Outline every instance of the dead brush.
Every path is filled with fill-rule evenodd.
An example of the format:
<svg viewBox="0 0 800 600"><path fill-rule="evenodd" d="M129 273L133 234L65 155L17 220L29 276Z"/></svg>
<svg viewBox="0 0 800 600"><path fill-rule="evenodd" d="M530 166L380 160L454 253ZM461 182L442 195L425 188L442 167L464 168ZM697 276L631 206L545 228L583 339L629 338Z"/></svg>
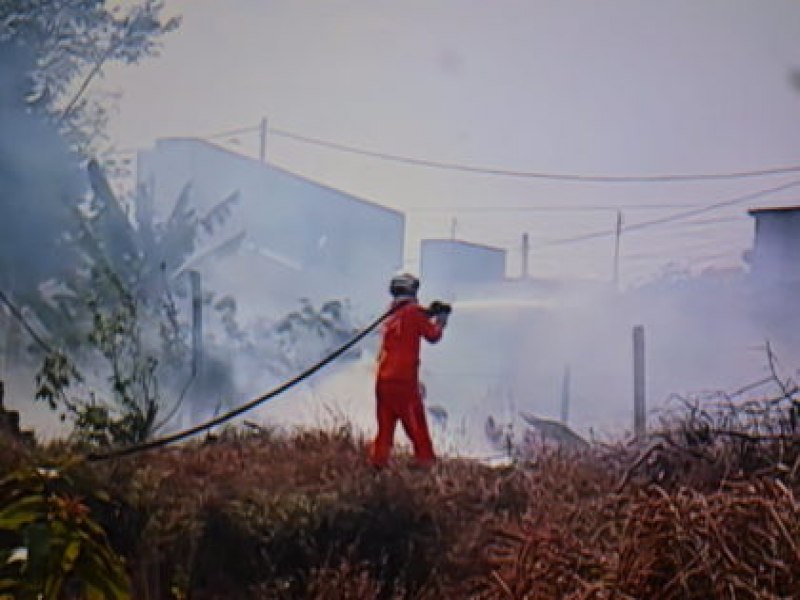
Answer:
<svg viewBox="0 0 800 600"><path fill-rule="evenodd" d="M599 453L589 452L570 457L555 452L539 458L535 467L528 472L526 481L527 509L519 518L492 519L481 542L484 557L489 568L483 576L470 580L472 597L484 599L507 598L606 598L613 589L613 572L622 514L626 505L625 498L614 494L615 473L606 468Z"/></svg>
<svg viewBox="0 0 800 600"><path fill-rule="evenodd" d="M229 587L253 585L261 597L306 597L316 577L332 577L345 564L372 564L370 578L384 599L396 594L419 595L440 587L432 575L450 559L449 546L465 552L472 542L458 543L468 519L477 525L488 503L509 511L515 503L512 483L498 488L490 483L492 471L467 462L442 469L440 473L413 473L402 467L375 475L366 464L363 444L344 429L331 432L305 431L289 435L222 435L212 443L185 445L178 449L153 452L129 461L129 476L118 480L117 493L130 498L137 510L147 514L146 540L132 562L143 599L158 597L155 590L166 590L177 576L196 597L219 597ZM476 477L486 481L485 485L474 486ZM446 504L452 512L439 509Z"/></svg>
<svg viewBox="0 0 800 600"><path fill-rule="evenodd" d="M679 402L672 420L645 445L598 446L576 453L544 450L524 463L497 469L469 460L443 460L429 473L407 469L408 456L397 456L393 467L377 473L366 464L364 443L344 427L331 431L223 431L213 439L87 467L108 490L120 512L107 522L111 535L134 541L124 551L137 599L153 600L182 594L200 600L223 598L357 598L367 600L478 598L483 599L618 599L793 598L800 587L800 508L797 501L797 449L789 411L793 397L719 405Z"/></svg>
<svg viewBox="0 0 800 600"><path fill-rule="evenodd" d="M730 484L710 495L686 487L671 493L655 486L636 494L630 507L621 537L615 587L621 592L635 598L670 599L694 599L785 598L796 597L800 575L800 556L797 539L800 534L800 507L792 491L778 481L765 480Z"/></svg>
<svg viewBox="0 0 800 600"><path fill-rule="evenodd" d="M727 481L763 476L777 477L791 486L800 485L800 424L797 419L800 405L795 388L772 397L741 401L722 393L696 395L688 398L675 396L672 400L672 408L662 413L660 429L651 432L649 444L632 459L627 452L630 465L621 482L621 486L631 482L640 484L655 483L666 488L689 486L699 489L714 490Z"/></svg>

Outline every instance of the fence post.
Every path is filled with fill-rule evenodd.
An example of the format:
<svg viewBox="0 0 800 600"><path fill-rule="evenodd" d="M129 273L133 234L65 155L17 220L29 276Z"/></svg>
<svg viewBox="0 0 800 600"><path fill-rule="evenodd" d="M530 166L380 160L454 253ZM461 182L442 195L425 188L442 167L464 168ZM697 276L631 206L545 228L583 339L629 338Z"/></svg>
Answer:
<svg viewBox="0 0 800 600"><path fill-rule="evenodd" d="M633 349L634 381L634 434L637 439L641 439L645 436L646 430L646 418L645 414L646 408L645 385L645 347L644 326L638 325L633 328Z"/></svg>
<svg viewBox="0 0 800 600"><path fill-rule="evenodd" d="M561 424L568 425L570 402L570 383L571 377L570 366L566 364L563 376L562 384L561 407Z"/></svg>

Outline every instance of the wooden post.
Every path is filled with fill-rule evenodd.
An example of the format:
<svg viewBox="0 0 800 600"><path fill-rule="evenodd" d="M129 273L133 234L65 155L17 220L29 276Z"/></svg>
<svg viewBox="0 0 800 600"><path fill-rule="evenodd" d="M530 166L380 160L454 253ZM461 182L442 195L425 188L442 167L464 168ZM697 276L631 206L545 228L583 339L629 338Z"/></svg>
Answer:
<svg viewBox="0 0 800 600"><path fill-rule="evenodd" d="M643 439L646 432L646 419L645 412L646 408L645 387L645 349L644 326L638 325L633 328L634 387L634 434L637 439Z"/></svg>
<svg viewBox="0 0 800 600"><path fill-rule="evenodd" d="M203 355L202 332L202 284L200 272L194 271L189 271L192 299L192 373L196 378L200 373L202 369Z"/></svg>
<svg viewBox="0 0 800 600"><path fill-rule="evenodd" d="M621 211L617 211L616 228L613 273L613 281L615 290L619 290L619 258L620 242L623 220Z"/></svg>
<svg viewBox="0 0 800 600"><path fill-rule="evenodd" d="M529 276L529 257L530 249L529 234L525 232L522 237L522 255L521 259L522 263L521 270L521 277L526 280Z"/></svg>
<svg viewBox="0 0 800 600"><path fill-rule="evenodd" d="M566 364L563 376L562 385L561 408L561 424L568 425L570 402L570 378L571 380L570 366Z"/></svg>
<svg viewBox="0 0 800 600"><path fill-rule="evenodd" d="M260 141L259 158L261 163L266 163L266 153L267 127L267 118L262 118L260 125Z"/></svg>

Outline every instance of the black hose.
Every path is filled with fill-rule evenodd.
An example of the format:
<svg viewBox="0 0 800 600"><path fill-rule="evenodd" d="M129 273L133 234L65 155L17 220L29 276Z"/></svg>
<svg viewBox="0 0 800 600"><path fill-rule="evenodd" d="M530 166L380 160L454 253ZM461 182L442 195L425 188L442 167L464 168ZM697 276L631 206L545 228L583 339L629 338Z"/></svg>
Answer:
<svg viewBox="0 0 800 600"><path fill-rule="evenodd" d="M252 409L289 389L305 379L340 356L360 341L376 328L389 316L403 304L395 304L373 322L343 345L321 360L286 382L266 393L226 413L198 425L160 438L123 448L102 452L90 453L86 458L90 461L98 461L127 456L168 445L187 438L228 421Z"/></svg>

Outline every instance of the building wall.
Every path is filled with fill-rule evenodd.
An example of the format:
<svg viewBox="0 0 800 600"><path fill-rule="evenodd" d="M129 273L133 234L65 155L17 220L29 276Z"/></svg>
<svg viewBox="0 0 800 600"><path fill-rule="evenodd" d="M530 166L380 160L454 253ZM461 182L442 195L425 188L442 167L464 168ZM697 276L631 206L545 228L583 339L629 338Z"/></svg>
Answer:
<svg viewBox="0 0 800 600"><path fill-rule="evenodd" d="M754 274L769 279L775 279L794 282L800 280L800 209L794 210L754 211L750 213L756 218L755 231L755 239L751 259Z"/></svg>
<svg viewBox="0 0 800 600"><path fill-rule="evenodd" d="M451 282L474 284L500 281L504 279L505 273L506 251L502 249L479 245L456 240L446 240L428 239L422 241L421 250L421 275L427 279L434 279Z"/></svg>
<svg viewBox="0 0 800 600"><path fill-rule="evenodd" d="M421 247L420 275L423 283L423 291L452 300L463 296L478 288L503 281L505 277L506 263L506 250L456 240L438 239L422 240Z"/></svg>
<svg viewBox="0 0 800 600"><path fill-rule="evenodd" d="M192 139L158 140L154 149L139 153L138 182L152 192L157 218L166 219L185 185L190 184L192 202L201 217L220 200L238 192L238 199L223 229L232 232L243 229L246 233L245 245L295 268L302 277L315 277L325 281L322 287L339 285L339 294L374 288L385 296L386 281L402 264L405 222L403 214L316 183L275 167L234 154L205 142ZM320 295L333 294L337 290L321 290Z"/></svg>

